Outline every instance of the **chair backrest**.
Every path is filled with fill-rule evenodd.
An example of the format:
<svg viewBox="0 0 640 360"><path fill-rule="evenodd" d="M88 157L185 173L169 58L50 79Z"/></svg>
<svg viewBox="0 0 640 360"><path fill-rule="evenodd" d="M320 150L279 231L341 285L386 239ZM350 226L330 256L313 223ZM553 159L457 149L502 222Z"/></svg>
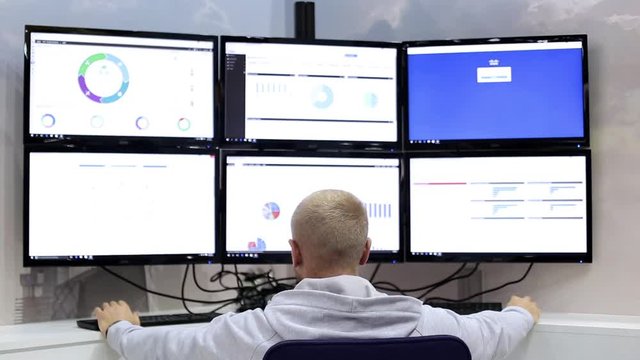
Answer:
<svg viewBox="0 0 640 360"><path fill-rule="evenodd" d="M262 360L384 360L407 359L442 360L471 360L471 354L465 343L457 337L445 335L436 335L434 336L376 339L347 339L315 340L293 340L283 341L271 347L266 353Z"/></svg>

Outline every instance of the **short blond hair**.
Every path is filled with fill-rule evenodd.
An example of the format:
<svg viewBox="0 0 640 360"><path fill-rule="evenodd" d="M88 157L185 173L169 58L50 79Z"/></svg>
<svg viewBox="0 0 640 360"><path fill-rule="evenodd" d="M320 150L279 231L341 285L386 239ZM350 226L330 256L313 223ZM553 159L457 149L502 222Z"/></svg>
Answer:
<svg viewBox="0 0 640 360"><path fill-rule="evenodd" d="M351 193L340 190L327 189L315 192L304 198L294 211L291 222L292 236L294 240L301 242L312 251L314 260L327 266L350 266L357 265L367 240L368 232L368 221L366 211L361 201Z"/></svg>

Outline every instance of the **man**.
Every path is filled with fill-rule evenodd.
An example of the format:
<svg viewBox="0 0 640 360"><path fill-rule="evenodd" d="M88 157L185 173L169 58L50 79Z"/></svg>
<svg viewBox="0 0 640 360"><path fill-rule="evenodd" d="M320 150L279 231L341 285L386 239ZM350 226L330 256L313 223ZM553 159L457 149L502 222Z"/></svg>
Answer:
<svg viewBox="0 0 640 360"><path fill-rule="evenodd" d="M368 220L362 203L350 193L337 190L323 190L311 194L300 203L294 212L291 223L292 233L291 245L293 268L300 281L295 289L276 294L264 310L258 309L237 314L231 313L217 317L210 323L201 327L181 328L141 328L137 317L124 302L112 302L95 309L101 331L107 333L108 344L126 359L261 359L268 348L282 340L325 338L381 338L448 334L460 337L469 347L474 360L497 359L504 357L525 337L539 317L539 309L529 298L514 297L502 312L487 311L467 316L460 316L450 311L427 306L415 298L397 295L391 296L378 292L367 280L357 276L358 266L366 264L372 242L367 238Z"/></svg>

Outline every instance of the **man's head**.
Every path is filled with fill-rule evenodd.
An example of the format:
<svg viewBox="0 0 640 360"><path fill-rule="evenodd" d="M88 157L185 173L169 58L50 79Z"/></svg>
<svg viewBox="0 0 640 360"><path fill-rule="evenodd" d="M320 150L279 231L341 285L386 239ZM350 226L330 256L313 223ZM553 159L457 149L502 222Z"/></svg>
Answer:
<svg viewBox="0 0 640 360"><path fill-rule="evenodd" d="M345 274L356 275L358 265L364 265L368 258L371 242L367 237L368 231L368 221L366 211L360 200L350 193L342 190L322 190L313 193L302 200L294 212L291 223L292 237L290 244L292 248L292 258L294 269L298 278L311 277L315 278L341 275Z"/></svg>

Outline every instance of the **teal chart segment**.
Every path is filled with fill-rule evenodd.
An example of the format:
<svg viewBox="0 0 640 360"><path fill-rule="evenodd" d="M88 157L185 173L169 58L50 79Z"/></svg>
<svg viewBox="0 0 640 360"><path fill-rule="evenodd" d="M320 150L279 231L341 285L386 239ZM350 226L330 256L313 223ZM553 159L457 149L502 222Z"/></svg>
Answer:
<svg viewBox="0 0 640 360"><path fill-rule="evenodd" d="M313 96L313 105L320 109L325 109L332 105L334 96L332 90L329 86L325 85L320 85L314 89L312 96Z"/></svg>
<svg viewBox="0 0 640 360"><path fill-rule="evenodd" d="M126 65L117 57L111 54L105 53L97 53L88 57L81 65L78 74L78 80L80 88L84 95L91 100L98 103L113 103L122 97L127 91L129 84L129 74ZM120 71L122 76L122 82L119 89L113 94L106 96L100 96L91 91L88 86L86 80L87 70L95 63L104 60L115 64Z"/></svg>

